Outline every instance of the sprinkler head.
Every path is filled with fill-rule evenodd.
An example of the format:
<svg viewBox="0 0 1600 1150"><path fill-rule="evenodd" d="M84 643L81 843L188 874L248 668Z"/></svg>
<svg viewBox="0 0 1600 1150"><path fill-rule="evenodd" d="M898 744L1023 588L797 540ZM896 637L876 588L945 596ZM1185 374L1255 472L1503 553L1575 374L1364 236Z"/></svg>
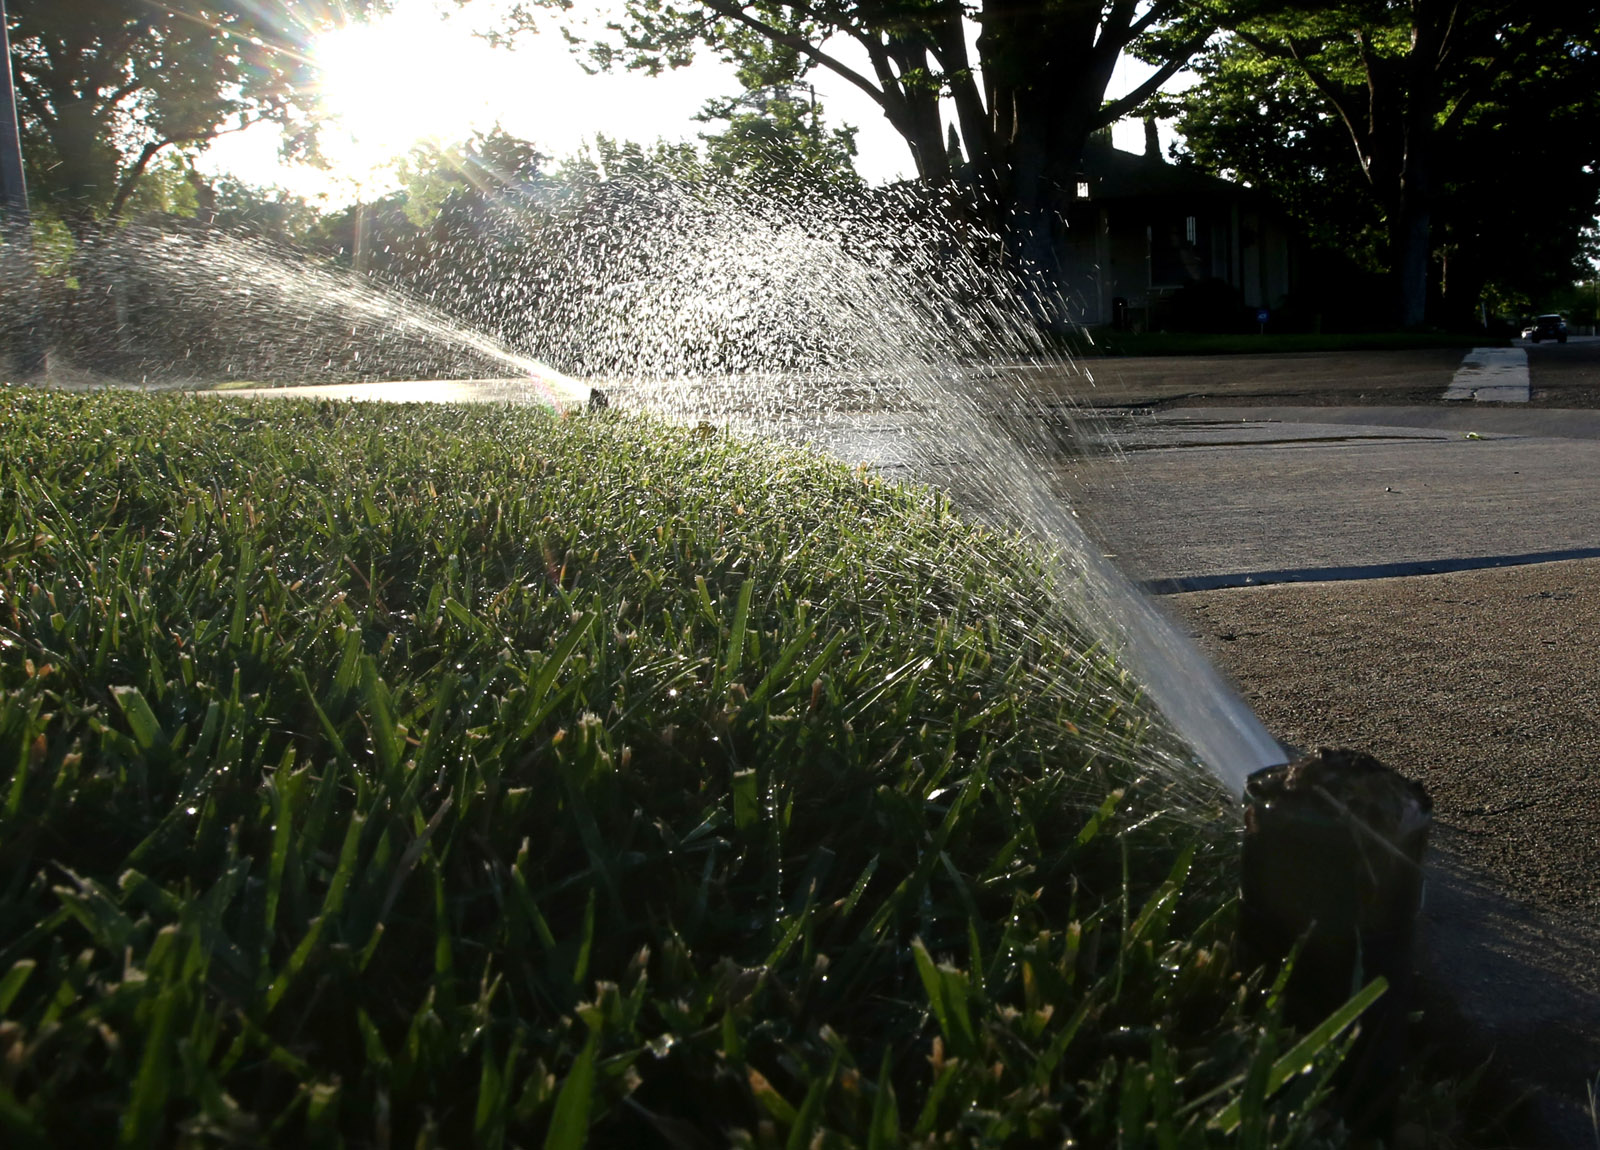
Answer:
<svg viewBox="0 0 1600 1150"><path fill-rule="evenodd" d="M1301 983L1309 1014L1324 1014L1342 1003L1351 990L1381 973L1395 982L1395 963L1409 962L1411 934L1422 887L1422 859L1431 822L1431 800L1424 789L1362 751L1325 748L1249 775L1244 798L1245 829L1240 867L1243 902L1242 940L1265 961L1283 958L1298 941L1302 945L1293 981Z"/></svg>
<svg viewBox="0 0 1600 1150"><path fill-rule="evenodd" d="M587 403L588 410L595 411L609 408L609 399L605 392L598 388L591 388Z"/></svg>
<svg viewBox="0 0 1600 1150"><path fill-rule="evenodd" d="M1392 1111L1397 1072L1404 1057L1405 1025L1411 997L1413 948L1423 889L1423 860L1431 819L1431 801L1425 789L1364 752L1346 749L1323 749L1255 772L1246 781L1241 862L1240 945L1253 960L1274 965L1296 952L1285 996L1286 1015L1299 1027L1311 1028L1339 1007L1358 989L1382 976L1388 989L1363 1015L1362 1034L1342 1076L1347 1112L1354 1126L1370 1129L1383 1125Z"/></svg>

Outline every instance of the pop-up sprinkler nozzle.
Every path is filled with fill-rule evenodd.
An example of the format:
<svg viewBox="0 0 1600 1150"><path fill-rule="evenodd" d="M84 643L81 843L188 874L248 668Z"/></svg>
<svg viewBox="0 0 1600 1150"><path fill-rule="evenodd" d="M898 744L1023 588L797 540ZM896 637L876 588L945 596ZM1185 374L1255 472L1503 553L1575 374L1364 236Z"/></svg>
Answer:
<svg viewBox="0 0 1600 1150"><path fill-rule="evenodd" d="M1423 888L1422 864L1431 822L1431 800L1423 788L1367 754L1349 749L1322 749L1283 764L1256 771L1246 781L1241 868L1241 943L1249 956L1263 963L1281 962L1299 945L1285 995L1287 1019L1303 1029L1314 1026L1380 975L1388 982L1388 991L1362 1016L1362 1035L1343 1070L1343 1093L1352 1125L1371 1130L1382 1124L1392 1108L1410 1003L1414 941Z"/></svg>

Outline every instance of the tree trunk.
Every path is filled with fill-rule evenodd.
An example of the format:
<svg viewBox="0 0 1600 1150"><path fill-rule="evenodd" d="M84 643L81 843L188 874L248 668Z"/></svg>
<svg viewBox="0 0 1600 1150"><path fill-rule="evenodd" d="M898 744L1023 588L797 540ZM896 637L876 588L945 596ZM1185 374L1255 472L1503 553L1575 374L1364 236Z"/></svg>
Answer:
<svg viewBox="0 0 1600 1150"><path fill-rule="evenodd" d="M1431 250L1430 246L1431 213L1426 203L1407 195L1391 228L1392 270L1396 295L1396 319L1402 330L1421 327L1426 320Z"/></svg>
<svg viewBox="0 0 1600 1150"><path fill-rule="evenodd" d="M1398 209L1390 223L1392 271L1396 290L1396 318L1401 328L1419 328L1426 320L1431 249L1430 244L1435 116L1440 101L1438 67L1441 45L1452 13L1435 11L1434 4L1418 3L1410 51L1406 58L1403 163L1399 176Z"/></svg>
<svg viewBox="0 0 1600 1150"><path fill-rule="evenodd" d="M55 182L64 195L61 209L64 222L80 239L87 234L93 224L93 205L113 173L96 153L103 146L100 141L101 124L92 101L70 95L58 105L53 139L61 169Z"/></svg>
<svg viewBox="0 0 1600 1150"><path fill-rule="evenodd" d="M984 0L979 50L993 125L992 143L998 215L1003 222L1006 255L1025 284L1040 322L1057 331L1069 323L1065 209L1075 195L1085 147L1092 133L1107 124L1106 85L1129 31L1133 7L1063 4L1042 11L1032 0Z"/></svg>
<svg viewBox="0 0 1600 1150"><path fill-rule="evenodd" d="M1017 120L1010 147L1004 150L1005 179L1000 182L999 216L1003 221L1004 249L1010 264L1022 283L1036 320L1050 330L1064 330L1072 323L1068 307L1068 265L1064 257L1065 224L1064 207L1072 195L1087 138L1085 133L1064 133L1052 102L1020 98L1015 101Z"/></svg>

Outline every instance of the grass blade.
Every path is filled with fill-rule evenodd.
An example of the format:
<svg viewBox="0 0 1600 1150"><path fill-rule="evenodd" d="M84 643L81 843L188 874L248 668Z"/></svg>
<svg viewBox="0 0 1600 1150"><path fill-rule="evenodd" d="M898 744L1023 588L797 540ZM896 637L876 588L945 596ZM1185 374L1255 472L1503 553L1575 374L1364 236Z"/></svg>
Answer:
<svg viewBox="0 0 1600 1150"><path fill-rule="evenodd" d="M130 686L117 686L110 690L129 725L135 742L142 752L149 754L168 747L168 740L148 702L138 688Z"/></svg>
<svg viewBox="0 0 1600 1150"><path fill-rule="evenodd" d="M1274 1062L1266 1076L1265 1097L1269 1098L1292 1078L1312 1065L1319 1054L1337 1039L1342 1032L1357 1021L1361 1014L1387 991L1387 981L1380 977L1375 979L1308 1033L1287 1052ZM1236 1099L1213 1119L1211 1124L1229 1135L1237 1129L1241 1121L1241 1102Z"/></svg>
<svg viewBox="0 0 1600 1150"><path fill-rule="evenodd" d="M574 1062L558 1093L549 1129L544 1142L544 1150L581 1150L586 1143L595 1076L595 1061L599 1035L598 1030L591 1029L584 1046Z"/></svg>
<svg viewBox="0 0 1600 1150"><path fill-rule="evenodd" d="M0 1015L4 1015L9 1010L11 1005L26 983L36 967L36 962L30 958L16 961L0 981Z"/></svg>

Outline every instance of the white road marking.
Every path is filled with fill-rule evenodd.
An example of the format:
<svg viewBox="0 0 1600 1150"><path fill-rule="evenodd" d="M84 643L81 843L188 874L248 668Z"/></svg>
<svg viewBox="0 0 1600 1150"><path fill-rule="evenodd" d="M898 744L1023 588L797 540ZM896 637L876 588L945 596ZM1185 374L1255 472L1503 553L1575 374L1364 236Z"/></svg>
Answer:
<svg viewBox="0 0 1600 1150"><path fill-rule="evenodd" d="M1519 347L1506 348L1475 348L1467 353L1443 396L1444 400L1470 400L1500 402L1529 402L1530 388L1526 350Z"/></svg>

